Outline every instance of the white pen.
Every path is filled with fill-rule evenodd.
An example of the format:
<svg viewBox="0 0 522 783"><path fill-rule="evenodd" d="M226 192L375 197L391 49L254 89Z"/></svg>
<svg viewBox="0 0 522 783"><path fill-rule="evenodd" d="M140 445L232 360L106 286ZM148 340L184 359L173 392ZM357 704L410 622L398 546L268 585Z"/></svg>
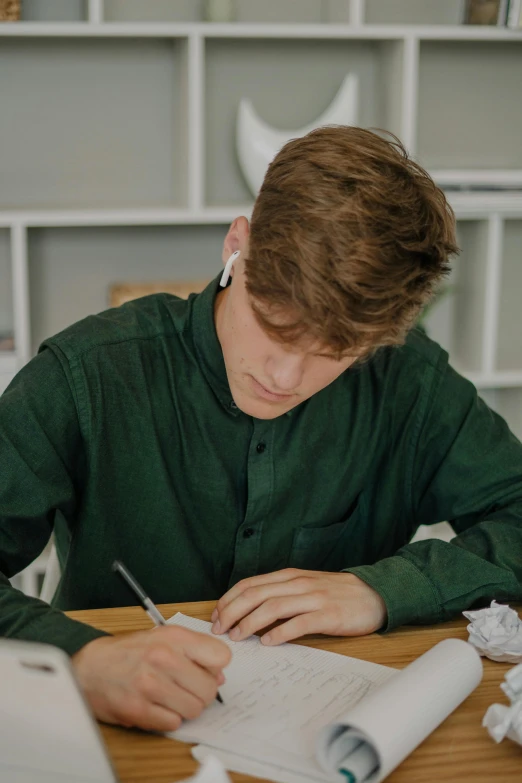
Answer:
<svg viewBox="0 0 522 783"><path fill-rule="evenodd" d="M151 599L147 595L141 586L131 574L121 561L115 560L112 566L112 570L118 573L132 590L149 616L156 626L161 625L167 625L166 621Z"/></svg>
<svg viewBox="0 0 522 783"><path fill-rule="evenodd" d="M136 596L145 610L156 626L168 624L158 609L152 601L147 595L141 586L120 560L115 560L112 566L112 570L119 574L130 588ZM222 698L218 691L216 698L220 703L224 703Z"/></svg>

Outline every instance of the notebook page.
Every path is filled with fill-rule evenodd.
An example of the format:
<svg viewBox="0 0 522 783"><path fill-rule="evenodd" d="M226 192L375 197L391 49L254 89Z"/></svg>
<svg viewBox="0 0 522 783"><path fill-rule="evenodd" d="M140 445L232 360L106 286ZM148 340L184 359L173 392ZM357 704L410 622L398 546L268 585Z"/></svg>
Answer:
<svg viewBox="0 0 522 783"><path fill-rule="evenodd" d="M315 756L317 737L324 726L337 720L375 688L396 674L397 670L329 652L294 644L266 647L254 636L240 642L233 642L225 635L220 637L232 650L233 658L225 673L227 680L219 689L225 703L214 702L198 719L186 722L170 736L183 741L200 743L277 766L302 775L303 780L332 780L320 767ZM168 621L201 632L210 634L211 623L178 614Z"/></svg>
<svg viewBox="0 0 522 783"><path fill-rule="evenodd" d="M277 765L259 761L229 751L219 750L200 744L192 747L191 752L193 757L201 763L211 756L216 756L227 770L278 783L324 783L327 778L310 775L305 776L301 773L297 773ZM337 779L333 775L327 779L331 783ZM346 783L346 778L342 778L339 782Z"/></svg>

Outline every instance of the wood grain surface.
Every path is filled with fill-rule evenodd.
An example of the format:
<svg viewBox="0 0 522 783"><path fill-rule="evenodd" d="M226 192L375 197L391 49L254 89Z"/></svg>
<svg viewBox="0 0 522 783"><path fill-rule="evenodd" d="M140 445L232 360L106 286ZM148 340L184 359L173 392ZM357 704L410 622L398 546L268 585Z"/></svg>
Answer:
<svg viewBox="0 0 522 783"><path fill-rule="evenodd" d="M522 747L508 740L496 745L481 724L486 708L494 702L508 703L499 686L510 665L483 659L484 673L482 682L466 701L387 778L388 783L506 783L522 780ZM164 737L100 724L102 733L122 783L171 783L192 775L198 766L190 754L190 746ZM466 619L460 618L441 625L425 627L405 627L384 635L377 634L356 638L313 636L304 637L299 643L398 668L402 668L440 641L449 637L467 640ZM150 628L152 623L140 607L67 612L71 617L113 634L125 633ZM215 602L166 604L159 607L166 618L178 611L208 621ZM245 775L230 773L231 779L237 783L255 780Z"/></svg>

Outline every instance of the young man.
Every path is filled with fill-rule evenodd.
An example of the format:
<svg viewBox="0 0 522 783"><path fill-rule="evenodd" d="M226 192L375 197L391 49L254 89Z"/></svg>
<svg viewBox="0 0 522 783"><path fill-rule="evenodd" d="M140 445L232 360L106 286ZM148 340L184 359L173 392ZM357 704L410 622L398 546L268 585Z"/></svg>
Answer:
<svg viewBox="0 0 522 783"><path fill-rule="evenodd" d="M273 645L307 633L358 635L407 623L441 621L474 604L522 597L522 447L503 422L477 396L474 387L449 367L446 353L416 329L407 334L456 251L453 216L441 191L397 143L360 128L323 128L286 145L270 166L249 224L243 216L234 221L225 239L223 261L236 252L229 286L221 291L218 278L188 303L166 295L148 297L80 322L44 343L38 356L21 371L0 401L0 634L56 644L71 654L81 683L99 719L161 730L176 728L182 717L194 717L214 698L230 653L220 640L169 627L115 639L65 617L60 610L125 605L134 601L110 570L113 560L120 557L157 602L217 599L213 630L239 639L280 621L262 640ZM54 529L63 572L53 609L12 589L6 580L39 554ZM408 544L418 525L450 520L459 536L450 544L435 540Z"/></svg>

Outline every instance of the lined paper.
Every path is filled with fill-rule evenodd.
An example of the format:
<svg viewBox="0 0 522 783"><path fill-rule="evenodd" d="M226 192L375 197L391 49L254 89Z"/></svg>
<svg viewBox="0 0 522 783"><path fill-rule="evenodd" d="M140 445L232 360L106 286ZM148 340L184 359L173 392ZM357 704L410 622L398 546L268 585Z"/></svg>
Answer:
<svg viewBox="0 0 522 783"><path fill-rule="evenodd" d="M225 704L215 702L197 719L186 722L170 736L183 741L199 743L261 762L269 762L271 767L298 774L304 779L325 781L334 779L320 768L315 755L317 737L325 726L337 721L352 707L378 686L396 674L395 669L329 652L293 644L285 644L275 647L265 647L255 635L241 642L233 642L225 635L220 637L233 651L232 661L225 671L226 683L219 688ZM211 624L178 613L167 622L210 634Z"/></svg>

